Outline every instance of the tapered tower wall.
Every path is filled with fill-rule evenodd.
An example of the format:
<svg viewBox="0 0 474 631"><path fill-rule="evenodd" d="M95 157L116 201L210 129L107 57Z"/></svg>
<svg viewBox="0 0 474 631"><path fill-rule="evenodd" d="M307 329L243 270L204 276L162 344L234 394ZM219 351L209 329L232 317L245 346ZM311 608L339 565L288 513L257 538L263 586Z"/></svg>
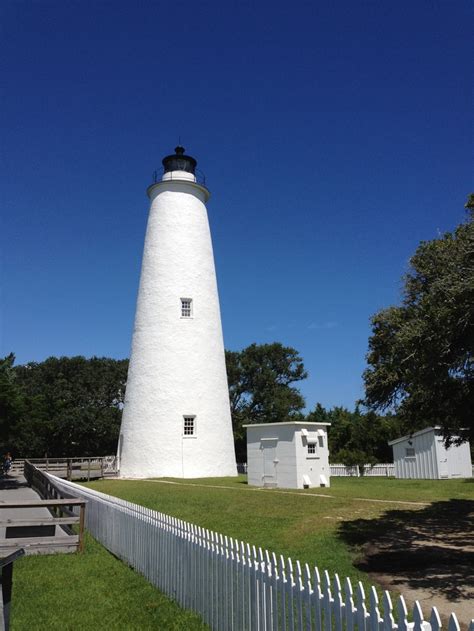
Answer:
<svg viewBox="0 0 474 631"><path fill-rule="evenodd" d="M197 184L189 173L179 172L164 175L164 179L148 189L151 204L146 235L118 454L121 477L203 477L236 475L236 468L219 303L211 238L205 203L209 195L207 189ZM194 434L184 435L184 416L194 417ZM182 317L182 298L191 300L191 317Z"/></svg>

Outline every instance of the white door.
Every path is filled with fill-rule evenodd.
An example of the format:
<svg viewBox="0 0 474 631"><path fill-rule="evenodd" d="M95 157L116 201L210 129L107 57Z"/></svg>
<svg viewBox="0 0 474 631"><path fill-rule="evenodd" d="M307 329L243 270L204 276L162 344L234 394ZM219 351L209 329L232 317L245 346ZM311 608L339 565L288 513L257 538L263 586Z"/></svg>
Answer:
<svg viewBox="0 0 474 631"><path fill-rule="evenodd" d="M439 474L440 478L448 478L449 476L448 462L447 451L444 445L444 441L442 439L438 439L438 458Z"/></svg>
<svg viewBox="0 0 474 631"><path fill-rule="evenodd" d="M264 485L276 485L277 480L276 477L275 458L276 460L276 447L277 441L276 440L272 441L262 441L263 453L263 481Z"/></svg>

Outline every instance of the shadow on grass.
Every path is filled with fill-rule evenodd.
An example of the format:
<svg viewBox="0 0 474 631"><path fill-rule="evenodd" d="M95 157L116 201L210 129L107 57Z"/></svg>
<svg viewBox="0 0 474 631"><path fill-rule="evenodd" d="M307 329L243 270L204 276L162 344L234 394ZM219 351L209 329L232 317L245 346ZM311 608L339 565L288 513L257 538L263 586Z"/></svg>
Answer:
<svg viewBox="0 0 474 631"><path fill-rule="evenodd" d="M360 548L361 558L354 565L365 572L388 576L389 587L396 589L399 585L408 584L410 588L425 590L434 596L441 595L452 601L474 598L474 500L451 500L434 503L420 510L389 510L381 518L372 520L360 519L341 523L337 535L346 543ZM382 579L382 584L388 581Z"/></svg>

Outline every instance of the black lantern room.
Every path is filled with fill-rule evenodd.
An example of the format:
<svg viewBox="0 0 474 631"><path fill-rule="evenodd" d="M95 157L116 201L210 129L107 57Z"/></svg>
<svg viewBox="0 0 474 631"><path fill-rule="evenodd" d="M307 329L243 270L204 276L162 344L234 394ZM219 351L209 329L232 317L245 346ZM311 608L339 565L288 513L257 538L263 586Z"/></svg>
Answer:
<svg viewBox="0 0 474 631"><path fill-rule="evenodd" d="M194 175L197 164L197 161L192 157L185 154L185 148L179 145L175 149L175 154L166 156L162 161L164 169L164 173L175 171L182 171L190 173Z"/></svg>

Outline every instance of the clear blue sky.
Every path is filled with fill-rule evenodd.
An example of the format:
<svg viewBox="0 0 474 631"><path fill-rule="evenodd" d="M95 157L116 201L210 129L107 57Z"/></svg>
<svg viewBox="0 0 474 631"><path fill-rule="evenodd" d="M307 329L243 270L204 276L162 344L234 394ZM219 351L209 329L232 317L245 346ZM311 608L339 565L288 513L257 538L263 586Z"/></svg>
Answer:
<svg viewBox="0 0 474 631"><path fill-rule="evenodd" d="M251 343L278 341L298 349L311 376L301 387L310 409L318 400L328 407L339 403L351 407L362 394L362 378L372 313L400 300L401 277L419 241L433 238L464 220L464 200L472 188L470 85L472 78L472 10L469 2L378 2L374 1L244 2L5 1L1 7L2 141L2 354L15 351L19 363L60 355L127 357L129 353L148 205L145 191L154 170L180 139L205 173L212 196L208 207L215 253L226 347L236 351Z"/></svg>

